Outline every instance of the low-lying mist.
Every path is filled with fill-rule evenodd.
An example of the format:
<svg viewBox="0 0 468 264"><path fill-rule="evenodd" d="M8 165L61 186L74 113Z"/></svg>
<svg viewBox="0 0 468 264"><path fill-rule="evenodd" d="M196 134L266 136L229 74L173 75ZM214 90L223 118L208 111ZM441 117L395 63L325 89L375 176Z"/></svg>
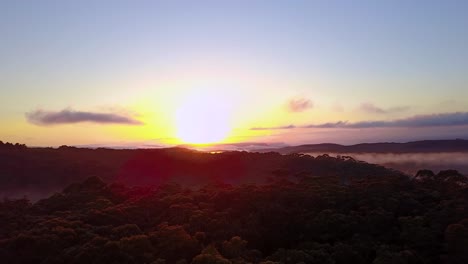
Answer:
<svg viewBox="0 0 468 264"><path fill-rule="evenodd" d="M364 161L369 163L378 164L383 166L401 171L408 174L413 175L420 169L428 169L433 171L436 173L442 170L454 169L465 175L468 175L468 153L456 152L454 153L326 153L331 156L350 156L357 160ZM315 157L324 153L304 153Z"/></svg>

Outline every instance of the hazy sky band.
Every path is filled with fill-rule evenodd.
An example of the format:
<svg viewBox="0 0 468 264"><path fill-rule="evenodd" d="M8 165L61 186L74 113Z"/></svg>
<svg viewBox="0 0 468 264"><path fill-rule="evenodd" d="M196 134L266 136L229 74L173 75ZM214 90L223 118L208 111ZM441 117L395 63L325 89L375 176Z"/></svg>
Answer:
<svg viewBox="0 0 468 264"><path fill-rule="evenodd" d="M174 115L186 94L202 89L216 89L227 96L233 105L231 141L241 140L293 142L297 138L290 134L281 135L251 128L274 128L282 125L300 127L312 124L319 128L405 127L412 128L435 125L441 127L464 123L468 109L467 69L468 65L468 1L411 1L99 1L1 1L0 6L0 120L3 128L0 132L0 139L37 145L90 144L102 142L139 141L151 142L174 137ZM68 108L78 112L59 124L45 126L25 117L25 113L34 113L35 109L56 113ZM337 134L336 140L354 142L358 140L386 140L376 135L362 138L349 135L346 139ZM300 141L315 142L322 139L311 134ZM439 137L434 131L424 131L423 138ZM138 118L120 114L126 110L139 114ZM431 116L427 119L409 119L422 116Z"/></svg>

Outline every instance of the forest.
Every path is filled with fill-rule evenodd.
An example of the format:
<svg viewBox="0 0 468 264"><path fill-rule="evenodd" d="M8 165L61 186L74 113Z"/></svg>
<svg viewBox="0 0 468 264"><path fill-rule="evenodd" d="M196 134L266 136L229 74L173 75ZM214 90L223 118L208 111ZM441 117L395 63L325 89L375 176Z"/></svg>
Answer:
<svg viewBox="0 0 468 264"><path fill-rule="evenodd" d="M37 184L38 188L65 186L62 190L34 201L24 198L5 198L0 204L0 258L2 263L221 263L330 263L370 263L374 264L397 263L468 263L468 178L454 170L435 172L422 169L415 175L409 175L379 166L358 161L349 157L311 156L299 154L257 153L241 152L205 153L184 149L137 150L81 149L64 146L60 148L29 148L23 145L1 144L0 149L0 177L2 189L14 188L18 189Z"/></svg>

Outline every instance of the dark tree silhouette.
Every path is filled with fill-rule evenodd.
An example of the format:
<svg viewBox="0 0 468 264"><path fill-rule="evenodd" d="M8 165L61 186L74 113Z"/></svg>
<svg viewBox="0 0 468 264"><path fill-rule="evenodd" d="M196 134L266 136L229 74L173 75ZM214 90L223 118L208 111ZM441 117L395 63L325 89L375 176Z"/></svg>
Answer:
<svg viewBox="0 0 468 264"><path fill-rule="evenodd" d="M274 153L256 153L232 152L215 155L179 149L129 151L76 149L67 147L59 149L26 149L18 151L13 144L1 147L0 172L2 187L39 181L35 178L53 181L70 176L69 181L83 179L68 185L63 190L33 203L26 198L4 200L0 202L0 262L5 263L263 263L361 263L365 264L394 263L420 264L425 263L468 263L468 179L453 169L436 173L423 169L414 177L344 157L334 158L326 155L315 158L305 155L281 155ZM351 183L345 186L340 182L345 173ZM12 180L8 175L15 175L20 178ZM138 178L141 174L145 175L142 181Z"/></svg>

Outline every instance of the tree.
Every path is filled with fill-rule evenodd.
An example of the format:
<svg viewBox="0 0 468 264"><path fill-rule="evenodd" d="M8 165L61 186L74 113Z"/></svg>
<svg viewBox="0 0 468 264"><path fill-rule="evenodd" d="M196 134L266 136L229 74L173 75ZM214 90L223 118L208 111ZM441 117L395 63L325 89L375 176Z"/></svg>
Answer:
<svg viewBox="0 0 468 264"><path fill-rule="evenodd" d="M232 237L229 241L224 241L222 245L222 250L223 256L227 257L228 258L237 258L242 256L246 249L247 241L243 240L238 236L234 236L236 237Z"/></svg>
<svg viewBox="0 0 468 264"><path fill-rule="evenodd" d="M218 252L214 246L209 246L203 250L200 254L193 258L192 264L230 264L231 262L225 258Z"/></svg>
<svg viewBox="0 0 468 264"><path fill-rule="evenodd" d="M452 224L448 226L445 232L445 239L447 244L448 258L448 263L460 264L464 263L468 263L468 219L465 219L456 224Z"/></svg>

